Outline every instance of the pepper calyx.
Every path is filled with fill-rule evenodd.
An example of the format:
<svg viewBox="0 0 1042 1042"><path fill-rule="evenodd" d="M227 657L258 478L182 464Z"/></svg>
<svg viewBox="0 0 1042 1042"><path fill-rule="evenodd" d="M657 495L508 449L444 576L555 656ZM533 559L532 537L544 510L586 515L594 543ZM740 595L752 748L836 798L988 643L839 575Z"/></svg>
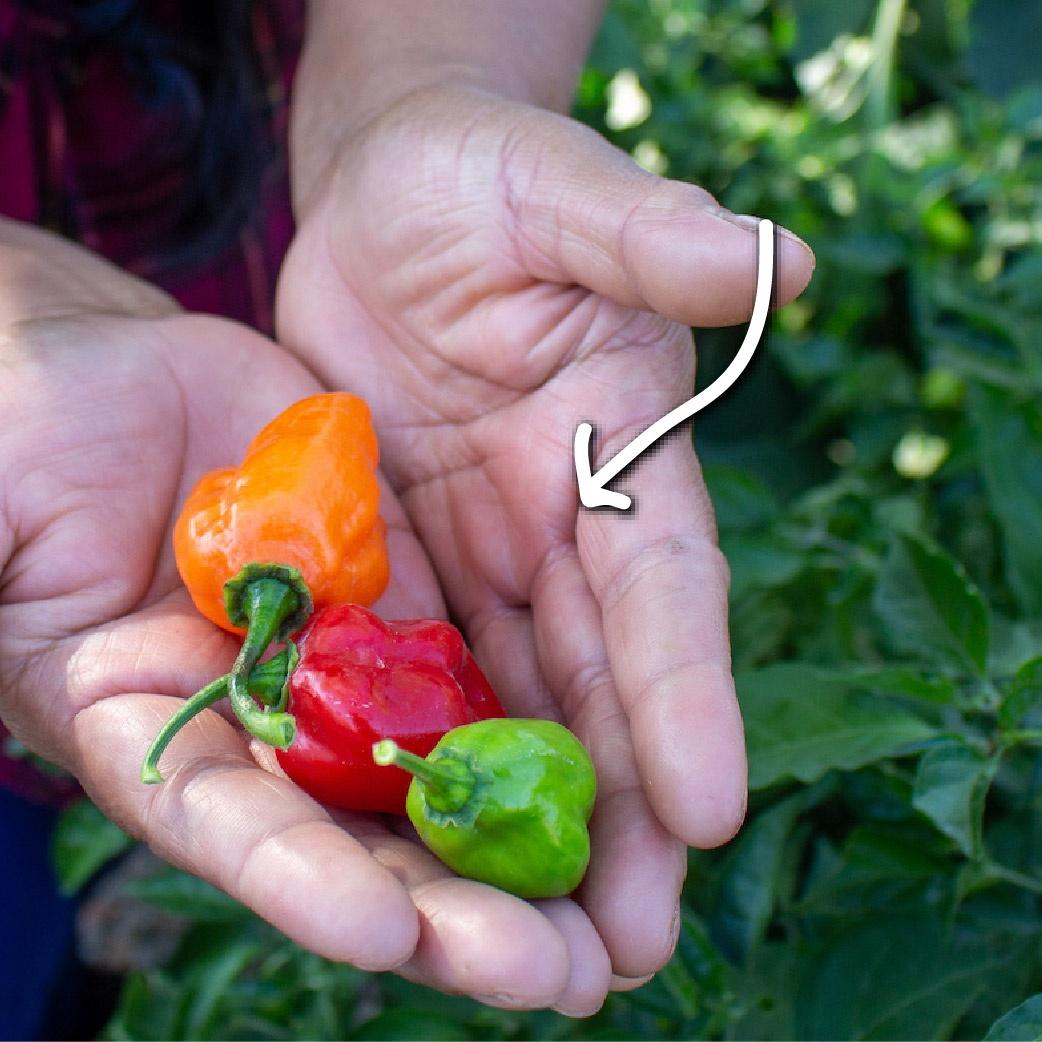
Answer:
<svg viewBox="0 0 1042 1042"><path fill-rule="evenodd" d="M409 772L426 790L426 799L429 806L443 814L455 814L464 809L474 795L478 780L471 768L460 759L443 757L433 762L403 749L393 740L385 739L374 744L372 749L373 761L382 766L396 766Z"/></svg>
<svg viewBox="0 0 1042 1042"><path fill-rule="evenodd" d="M265 706L276 711L282 711L288 706L290 680L299 662L300 656L297 647L292 641L288 641L284 649L269 659L255 666L249 675L247 683L249 693L256 698Z"/></svg>
<svg viewBox="0 0 1042 1042"><path fill-rule="evenodd" d="M225 585L225 601L229 619L234 625L247 627L247 632L229 676L229 695L233 710L245 729L260 741L280 749L288 749L296 736L296 722L291 715L283 711L285 699L281 697L263 711L249 695L247 678L271 643L276 640L285 640L307 620L313 607L311 594L300 572L291 566L275 563L249 563Z"/></svg>
<svg viewBox="0 0 1042 1042"><path fill-rule="evenodd" d="M311 593L300 571L292 566L273 562L253 562L246 565L234 576L224 584L223 591L225 610L229 620L234 625L246 629L262 620L257 619L256 594L250 592L256 585L269 581L280 583L294 595L294 601L286 600L281 607L282 613L269 640L283 641L303 626L313 611L313 601ZM277 595L273 590L269 596L273 598Z"/></svg>

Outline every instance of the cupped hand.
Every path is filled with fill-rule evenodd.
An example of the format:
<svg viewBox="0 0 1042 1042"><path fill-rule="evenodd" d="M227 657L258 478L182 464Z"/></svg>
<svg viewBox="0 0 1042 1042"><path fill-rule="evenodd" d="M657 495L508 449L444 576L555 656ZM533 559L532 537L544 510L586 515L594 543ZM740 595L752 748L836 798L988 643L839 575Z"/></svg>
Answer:
<svg viewBox="0 0 1042 1042"><path fill-rule="evenodd" d="M330 385L359 391L374 409L387 474L432 561L451 610L512 713L562 718L587 743L599 771L600 793L593 821L593 856L580 898L610 953L618 988L659 969L675 946L686 845L713 846L732 837L744 816L746 781L742 728L730 672L726 619L727 567L717 547L711 508L687 434L666 438L620 481L638 501L634 516L579 510L571 441L581 420L594 423L601 463L693 392L694 356L689 326L744 323L751 315L757 258L756 221L726 212L702 189L649 175L591 131L559 116L461 85L412 92L349 134L300 207L298 234L282 271L277 310L278 337ZM808 248L783 231L778 235L778 299L784 303L804 288L814 264Z"/></svg>
<svg viewBox="0 0 1042 1042"><path fill-rule="evenodd" d="M237 462L253 433L288 404L321 388L302 366L267 340L229 322L179 313L165 297L69 245L37 231L0 221L0 638L0 716L27 746L70 769L104 811L166 859L218 885L312 951L370 969L392 969L433 986L477 995L494 1004L553 1005L578 1014L597 1008L607 990L608 960L596 933L578 907L566 900L531 905L480 884L455 878L417 843L393 832L377 816L342 816L335 819L288 780L257 767L242 731L216 712L206 712L179 734L162 760L165 783L148 788L139 782L140 764L153 736L183 698L229 668L237 643L196 614L176 573L169 540L173 518L195 480L207 470ZM393 495L382 500L396 577L380 607L393 617L440 604L433 575Z"/></svg>

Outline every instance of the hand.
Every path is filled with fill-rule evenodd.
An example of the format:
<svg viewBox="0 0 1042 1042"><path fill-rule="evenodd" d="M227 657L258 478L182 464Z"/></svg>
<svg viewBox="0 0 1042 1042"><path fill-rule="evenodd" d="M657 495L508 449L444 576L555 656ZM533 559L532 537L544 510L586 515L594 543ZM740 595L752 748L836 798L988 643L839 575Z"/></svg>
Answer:
<svg viewBox="0 0 1042 1042"><path fill-rule="evenodd" d="M321 389L300 365L265 339L227 321L181 314L163 295L49 235L0 220L0 608L0 714L20 741L70 770L107 814L166 859L220 886L303 945L330 958L373 969L393 969L435 987L483 994L490 1003L506 991L573 1012L586 1012L603 1000L605 952L585 918L569 901L544 902L536 907L477 883L457 879L416 842L393 834L377 816L340 816L337 821L290 782L258 768L242 733L219 714L207 711L176 738L163 760L165 784L145 788L137 775L153 736L183 698L229 668L237 642L197 615L177 576L170 546L171 522L192 485L204 471L237 461L254 432L289 403ZM392 495L382 499L396 577L381 606L389 615L414 615L417 604L440 606L434 578Z"/></svg>
<svg viewBox="0 0 1042 1042"><path fill-rule="evenodd" d="M678 934L678 897L686 868L685 845L710 847L731 838L745 814L745 767L742 729L730 671L726 621L727 568L717 547L711 509L687 434L666 439L628 476L638 504L634 518L578 510L571 441L579 421L595 421L602 461L693 392L694 355L688 326L745 323L751 313L756 271L756 222L722 211L704 190L648 175L592 132L562 117L467 86L442 86L411 92L349 133L300 208L298 234L281 274L277 318L278 336L330 385L355 389L373 405L387 473L434 564L449 604L506 705L515 714L561 718L585 741L599 770L600 794L593 822L593 856L580 900L608 949L618 988L652 973L668 959ZM804 287L814 263L808 248L787 233L778 233L779 300L786 303Z"/></svg>

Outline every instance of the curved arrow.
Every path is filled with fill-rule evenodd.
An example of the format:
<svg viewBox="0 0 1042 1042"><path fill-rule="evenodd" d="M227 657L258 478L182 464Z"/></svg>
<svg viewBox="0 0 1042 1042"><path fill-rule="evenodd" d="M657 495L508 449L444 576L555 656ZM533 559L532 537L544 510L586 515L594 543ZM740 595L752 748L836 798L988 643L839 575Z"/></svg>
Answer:
<svg viewBox="0 0 1042 1042"><path fill-rule="evenodd" d="M579 423L574 440L574 458L581 502L587 508L609 506L623 511L631 505L630 497L603 487L666 433L722 396L737 380L749 364L763 334L769 310L774 270L773 223L766 219L760 221L758 227L758 266L756 291L752 315L745 337L736 355L723 373L706 388L647 428L595 473L591 473L590 453L591 423Z"/></svg>

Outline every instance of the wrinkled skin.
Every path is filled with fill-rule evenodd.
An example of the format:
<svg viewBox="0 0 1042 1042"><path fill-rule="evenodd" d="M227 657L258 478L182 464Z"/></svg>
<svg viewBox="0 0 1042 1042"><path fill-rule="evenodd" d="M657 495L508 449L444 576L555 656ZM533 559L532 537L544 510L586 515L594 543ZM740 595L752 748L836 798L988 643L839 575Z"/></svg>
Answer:
<svg viewBox="0 0 1042 1042"><path fill-rule="evenodd" d="M457 879L415 841L395 835L378 817L332 816L284 778L258 767L242 734L218 713L206 712L176 737L163 759L164 785L143 787L137 776L149 742L182 698L230 667L237 642L195 613L174 567L169 533L176 510L199 475L240 455L256 430L291 402L319 388L301 365L263 338L226 321L180 314L165 297L83 252L42 233L0 220L0 562L0 716L26 745L71 770L106 813L163 857L227 890L303 945L328 957L375 969L394 968L411 979L509 1004L521 978L532 1001L579 1013L602 1000L608 957L579 906L565 900L530 904L476 883ZM434 577L392 494L382 500L396 574L379 610L390 617L416 615L419 604L437 600Z"/></svg>
<svg viewBox="0 0 1042 1042"><path fill-rule="evenodd" d="M349 135L323 176L303 196L298 236L284 267L278 297L278 336L329 384L357 391L370 401L382 442L384 467L434 565L444 596L509 712L563 720L584 740L596 763L601 790L592 824L593 859L579 898L611 958L614 987L625 987L660 968L675 944L686 845L711 846L727 841L742 821L745 803L744 744L731 675L726 629L727 567L717 547L711 509L687 433L668 438L615 484L636 496L635 517L578 510L571 441L579 421L594 422L601 462L691 394L695 358L688 326L745 323L751 313L756 259L755 222L723 212L703 190L648 175L595 134L572 121L464 86L409 94ZM785 303L803 288L814 264L809 249L789 235L778 240L779 300ZM428 614L442 609L434 598L419 605ZM522 979L514 994L530 1002Z"/></svg>

